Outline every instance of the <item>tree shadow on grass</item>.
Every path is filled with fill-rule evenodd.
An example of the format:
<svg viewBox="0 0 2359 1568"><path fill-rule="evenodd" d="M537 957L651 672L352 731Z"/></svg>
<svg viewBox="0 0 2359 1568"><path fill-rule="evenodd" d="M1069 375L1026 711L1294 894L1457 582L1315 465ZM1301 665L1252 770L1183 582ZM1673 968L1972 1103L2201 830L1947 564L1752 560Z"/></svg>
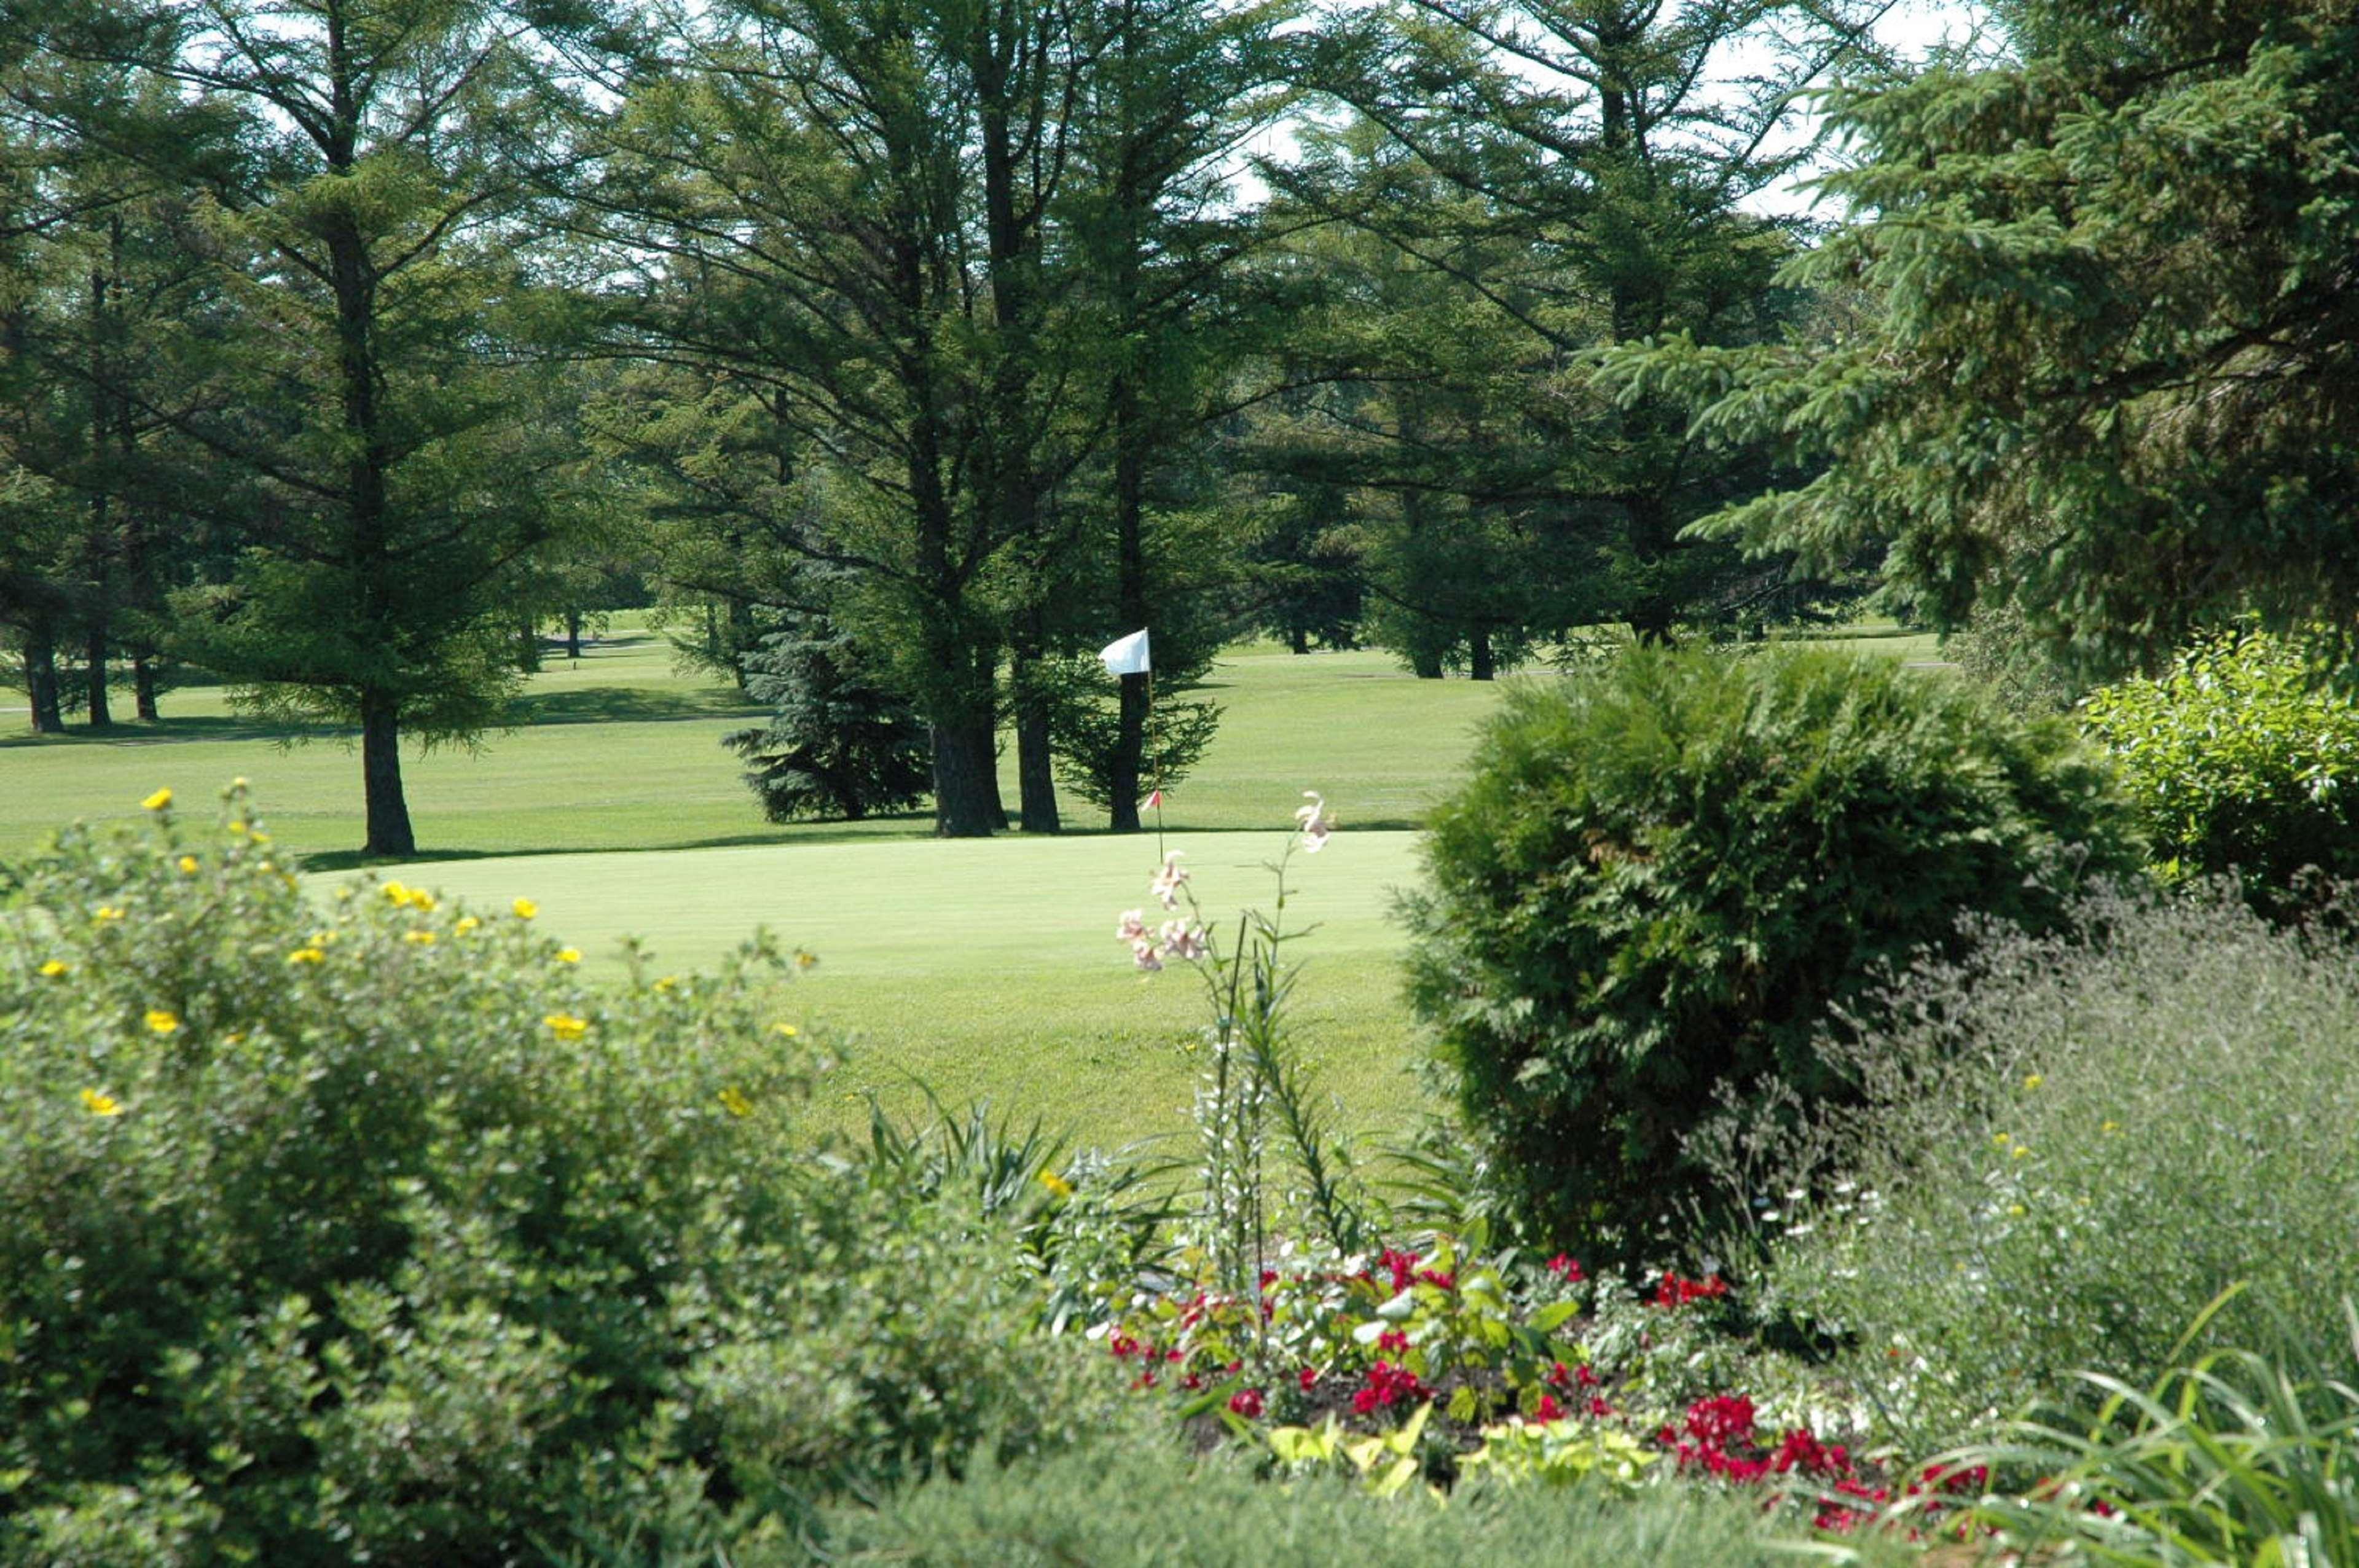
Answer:
<svg viewBox="0 0 2359 1568"><path fill-rule="evenodd" d="M167 717L157 721L118 723L103 729L74 727L58 735L16 735L0 740L0 750L71 746L138 746L195 742L270 742L283 745L304 741L354 742L356 733L334 729L298 726L237 715Z"/></svg>
<svg viewBox="0 0 2359 1568"><path fill-rule="evenodd" d="M723 691L667 692L624 686L602 686L527 693L509 705L508 720L517 727L622 722L662 722L754 716L767 711L760 705Z"/></svg>
<svg viewBox="0 0 2359 1568"><path fill-rule="evenodd" d="M854 843L905 843L930 839L931 812L917 811L853 822L812 822L787 824L739 833L617 845L549 844L495 849L425 847L409 862L369 856L356 851L315 852L302 855L302 869L308 873L335 873L375 867L390 869L425 862L468 862L558 855L654 854L689 850L836 844ZM1151 845L1155 836L1152 828L1137 833L1117 834L1104 828L1070 829L1055 836L1061 840L1086 841L1125 836ZM1387 818L1354 822L1353 829L1360 832L1419 831L1425 824L1415 820ZM1263 832L1258 829L1169 824L1166 836ZM1048 842L1011 832L995 836L1010 844Z"/></svg>
<svg viewBox="0 0 2359 1568"><path fill-rule="evenodd" d="M408 861L370 856L357 851L310 852L300 856L305 873L331 873L375 867L392 868L426 862L467 862L557 855L650 854L688 850L871 842L904 842L927 836L932 819L929 811L851 822L788 824L740 833L618 845L552 844L496 849L424 847Z"/></svg>

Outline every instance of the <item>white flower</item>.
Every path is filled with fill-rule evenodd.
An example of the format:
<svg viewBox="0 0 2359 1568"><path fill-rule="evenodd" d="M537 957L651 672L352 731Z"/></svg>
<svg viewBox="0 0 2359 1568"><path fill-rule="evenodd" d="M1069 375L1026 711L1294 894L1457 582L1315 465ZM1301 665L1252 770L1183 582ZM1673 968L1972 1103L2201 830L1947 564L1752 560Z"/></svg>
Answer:
<svg viewBox="0 0 2359 1568"><path fill-rule="evenodd" d="M1167 911L1178 908L1180 888L1189 880L1189 874L1177 864L1185 852L1174 850L1166 855L1163 865L1150 884L1150 891Z"/></svg>
<svg viewBox="0 0 2359 1568"><path fill-rule="evenodd" d="M1152 938L1142 937L1132 944L1136 967L1142 972L1158 972L1163 968L1157 944Z"/></svg>
<svg viewBox="0 0 2359 1568"><path fill-rule="evenodd" d="M1185 962L1195 962L1204 957L1208 952L1207 934L1202 926L1191 924L1184 920L1176 920L1163 923L1158 934L1166 957Z"/></svg>
<svg viewBox="0 0 2359 1568"><path fill-rule="evenodd" d="M1147 931L1141 909L1125 911L1120 917L1116 933L1117 939L1126 942L1135 942L1146 936Z"/></svg>
<svg viewBox="0 0 2359 1568"><path fill-rule="evenodd" d="M1323 798L1318 791L1305 790L1302 796L1311 803L1296 811L1295 816L1303 837L1302 848L1305 854L1313 854L1321 849L1336 824L1335 817L1326 811Z"/></svg>

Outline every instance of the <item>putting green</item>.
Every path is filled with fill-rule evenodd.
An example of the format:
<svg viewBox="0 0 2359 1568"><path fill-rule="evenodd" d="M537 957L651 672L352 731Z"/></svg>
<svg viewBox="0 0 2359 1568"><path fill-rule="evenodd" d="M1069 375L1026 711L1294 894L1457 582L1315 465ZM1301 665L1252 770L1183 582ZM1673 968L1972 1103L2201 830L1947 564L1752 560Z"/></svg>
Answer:
<svg viewBox="0 0 2359 1568"><path fill-rule="evenodd" d="M842 1125L871 1090L902 1108L916 1104L919 1080L954 1105L981 1097L1108 1144L1184 1128L1206 1004L1198 974L1184 964L1143 976L1114 933L1119 913L1136 907L1162 919L1147 888L1156 863L1152 838L1009 838L984 841L876 841L621 854L514 856L404 866L399 879L483 908L530 896L547 931L582 949L592 973L621 974L624 938L649 932L655 970L705 968L760 926L820 960L782 991L783 1008L848 1043L852 1060L832 1088L826 1118ZM1304 964L1292 1017L1300 1048L1352 1125L1375 1127L1404 1121L1421 1098L1410 1072L1419 1050L1398 999L1399 931L1388 913L1393 891L1418 879L1412 833L1344 831L1321 854L1292 858L1284 924L1307 934L1290 950ZM1275 832L1171 834L1207 917L1225 918L1227 942L1241 907L1272 909L1277 886L1265 866L1285 849L1288 834ZM356 875L332 872L310 880L329 887Z"/></svg>

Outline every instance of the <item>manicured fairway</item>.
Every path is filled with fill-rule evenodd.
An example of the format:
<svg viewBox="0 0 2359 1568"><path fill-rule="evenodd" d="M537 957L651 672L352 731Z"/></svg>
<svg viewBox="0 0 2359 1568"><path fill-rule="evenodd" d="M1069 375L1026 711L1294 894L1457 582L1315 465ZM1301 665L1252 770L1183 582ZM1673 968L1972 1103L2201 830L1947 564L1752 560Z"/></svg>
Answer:
<svg viewBox="0 0 2359 1568"><path fill-rule="evenodd" d="M593 648L577 664L554 657L518 706L519 728L487 737L482 747L406 757L409 805L425 856L633 850L926 836L930 822L920 816L872 823L779 825L765 822L720 737L755 717L732 689L671 669L671 649L659 637L631 632ZM1495 688L1462 681L1418 682L1380 652L1288 656L1263 647L1224 659L1206 695L1227 710L1221 735L1195 777L1172 791L1169 824L1182 829L1245 828L1284 821L1304 788L1326 789L1353 826L1412 826L1429 799L1458 774L1475 723L1495 702ZM279 841L295 853L347 865L361 835L358 755L332 735L291 746L284 735L231 715L218 689L168 692L163 724L35 739L25 733L21 709L0 714L0 857L23 852L67 819L135 816L136 800L160 784L201 801L233 777L248 777ZM1086 829L1103 824L1088 806L1068 798L1068 825Z"/></svg>

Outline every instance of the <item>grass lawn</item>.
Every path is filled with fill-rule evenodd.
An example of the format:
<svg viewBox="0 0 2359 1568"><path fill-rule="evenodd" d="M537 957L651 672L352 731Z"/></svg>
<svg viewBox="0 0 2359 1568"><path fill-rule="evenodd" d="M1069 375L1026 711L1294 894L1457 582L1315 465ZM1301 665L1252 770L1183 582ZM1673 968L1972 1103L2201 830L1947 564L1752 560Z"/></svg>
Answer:
<svg viewBox="0 0 2359 1568"><path fill-rule="evenodd" d="M651 973L701 964L762 925L821 961L783 987L782 1011L851 1041L851 1062L835 1083L830 1118L841 1124L864 1115L859 1096L872 1089L892 1105L914 1105L920 1078L953 1105L984 1095L1112 1143L1185 1127L1194 1065L1190 1050L1207 1014L1198 971L1176 965L1157 976L1137 974L1113 931L1120 911L1144 906L1155 858L1151 839L1092 835L1041 841L878 841L446 862L404 869L402 878L485 907L529 894L548 931L582 948L590 971L620 972L622 938L652 932ZM1386 920L1389 889L1416 879L1411 833L1337 833L1321 855L1294 859L1286 918L1289 927L1317 927L1296 951L1305 962L1296 1014L1302 1040L1321 1064L1320 1080L1363 1126L1405 1121L1415 1104L1412 1028L1397 1004L1397 931ZM1260 866L1284 848L1283 832L1174 833L1208 914L1270 902L1275 882Z"/></svg>
<svg viewBox="0 0 2359 1568"><path fill-rule="evenodd" d="M1112 933L1117 912L1145 903L1154 840L1093 833L940 844L920 816L866 824L765 823L720 736L754 717L732 689L675 670L669 645L625 616L578 662L554 656L517 704L517 727L466 749L408 756L404 769L424 862L399 868L403 880L496 905L522 893L540 900L548 928L583 949L593 967L618 973L623 937L643 937L663 967L699 968L762 925L822 960L788 995L788 1006L860 1039L835 1105L847 1120L863 1089L908 1104L920 1077L954 1103L983 1095L1111 1141L1185 1127L1194 1035L1205 1014L1191 972L1138 977ZM1236 649L1218 664L1205 693L1226 710L1220 735L1195 776L1173 789L1165 822L1173 847L1185 848L1208 914L1267 902L1271 884L1255 866L1276 853L1302 789L1324 790L1343 825L1327 854L1296 862L1299 897L1287 915L1318 924L1297 1007L1298 1032L1353 1122L1379 1127L1402 1122L1417 1105L1415 1033L1399 1004L1387 889L1415 881L1412 829L1433 797L1454 782L1497 686L1409 679L1382 652L1288 655L1268 645ZM216 688L168 692L161 724L32 738L18 710L0 719L0 858L26 852L64 820L136 817L140 798L167 784L194 811L232 777L247 777L277 840L323 877L349 876L361 833L358 755L337 737L277 731L235 715ZM1938 657L1930 640L1867 627L1848 641L1914 661ZM1068 820L1093 827L1095 814L1069 798Z"/></svg>

